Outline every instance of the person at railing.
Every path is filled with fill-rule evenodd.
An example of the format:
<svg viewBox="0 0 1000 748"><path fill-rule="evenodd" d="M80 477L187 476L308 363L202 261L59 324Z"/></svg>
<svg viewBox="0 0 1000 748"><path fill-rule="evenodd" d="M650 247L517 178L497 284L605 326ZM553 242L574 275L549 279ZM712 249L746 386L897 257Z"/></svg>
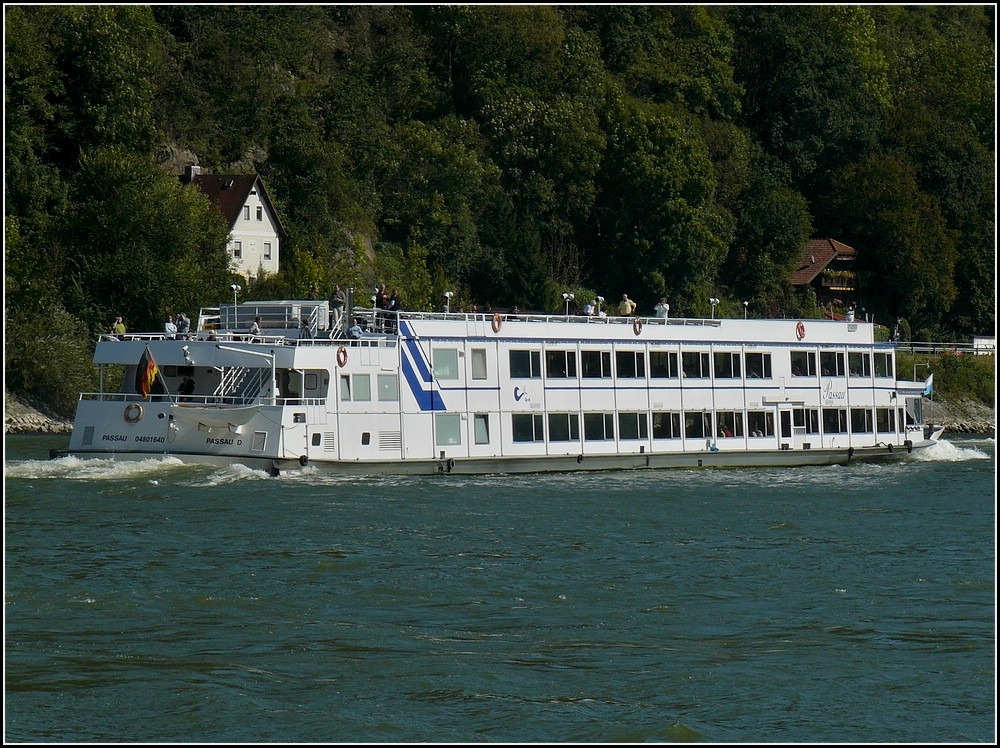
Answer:
<svg viewBox="0 0 1000 748"><path fill-rule="evenodd" d="M183 378L182 382L178 388L178 392L180 396L180 400L183 402L190 402L195 389L195 380L186 374Z"/></svg>
<svg viewBox="0 0 1000 748"><path fill-rule="evenodd" d="M256 338L261 335L261 316L256 316L250 326L249 332L250 334L250 342L255 342Z"/></svg>
<svg viewBox="0 0 1000 748"><path fill-rule="evenodd" d="M331 317L330 326L333 331L340 327L344 309L346 302L346 295L337 284L334 291L331 295L329 301L331 312Z"/></svg>
<svg viewBox="0 0 1000 748"><path fill-rule="evenodd" d="M307 339L312 337L308 322L306 318L302 318L299 325L298 334L298 339Z"/></svg>
<svg viewBox="0 0 1000 748"><path fill-rule="evenodd" d="M353 325L349 328L347 334L348 338L353 339L360 339L363 334L363 330L361 326L361 322L360 318L356 318Z"/></svg>
<svg viewBox="0 0 1000 748"><path fill-rule="evenodd" d="M164 325L164 331L166 339L172 340L175 339L178 331L174 319L173 315L168 315L167 319Z"/></svg>

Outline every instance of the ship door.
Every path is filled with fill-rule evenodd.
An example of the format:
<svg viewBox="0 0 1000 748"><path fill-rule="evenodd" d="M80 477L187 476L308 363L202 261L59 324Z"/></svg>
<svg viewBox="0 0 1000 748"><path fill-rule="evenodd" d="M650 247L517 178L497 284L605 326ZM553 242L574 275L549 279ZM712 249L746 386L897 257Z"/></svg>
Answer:
<svg viewBox="0 0 1000 748"><path fill-rule="evenodd" d="M803 449L806 431L804 418L805 414L803 408L793 408L789 406L779 406L779 416L780 444L782 449L792 449L796 450Z"/></svg>

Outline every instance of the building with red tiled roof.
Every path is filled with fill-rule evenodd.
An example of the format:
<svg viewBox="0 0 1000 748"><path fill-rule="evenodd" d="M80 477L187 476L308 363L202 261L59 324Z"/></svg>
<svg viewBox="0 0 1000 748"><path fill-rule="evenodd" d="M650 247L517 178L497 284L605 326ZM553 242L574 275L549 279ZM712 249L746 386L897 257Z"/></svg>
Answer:
<svg viewBox="0 0 1000 748"><path fill-rule="evenodd" d="M263 271L269 274L277 273L279 267L280 243L287 236L259 175L215 175L201 174L199 166L188 166L182 180L197 187L220 209L230 228L230 240L227 249L231 259L231 270L250 279L257 278Z"/></svg>
<svg viewBox="0 0 1000 748"><path fill-rule="evenodd" d="M857 278L855 269L856 249L833 239L813 239L808 242L795 269L790 276L792 286L804 289L811 288L815 291L818 305L823 306L831 304L838 306L850 306L856 300L857 290Z"/></svg>

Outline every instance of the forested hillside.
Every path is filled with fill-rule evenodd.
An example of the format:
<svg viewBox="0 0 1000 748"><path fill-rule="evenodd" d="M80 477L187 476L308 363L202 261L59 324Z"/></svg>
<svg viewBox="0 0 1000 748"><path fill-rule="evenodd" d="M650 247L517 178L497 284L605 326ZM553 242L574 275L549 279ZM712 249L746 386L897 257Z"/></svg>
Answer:
<svg viewBox="0 0 1000 748"><path fill-rule="evenodd" d="M709 315L709 297L722 298L717 314L779 315L817 315L813 299L795 295L786 281L807 238L832 237L857 249L864 307L885 323L902 317L916 338L960 340L995 330L995 19L993 6L7 6L5 11L5 373L8 386L67 410L89 382L91 341L122 313L132 329L159 329L166 314L225 301L232 278L226 264L227 227L203 196L177 179L185 163L198 163L206 173L259 173L291 238L282 247L281 272L248 288L249 298L304 296L310 285L396 286L408 308L438 307L447 288L458 302L558 311L563 291L616 298L626 291L646 314L665 295L675 315Z"/></svg>

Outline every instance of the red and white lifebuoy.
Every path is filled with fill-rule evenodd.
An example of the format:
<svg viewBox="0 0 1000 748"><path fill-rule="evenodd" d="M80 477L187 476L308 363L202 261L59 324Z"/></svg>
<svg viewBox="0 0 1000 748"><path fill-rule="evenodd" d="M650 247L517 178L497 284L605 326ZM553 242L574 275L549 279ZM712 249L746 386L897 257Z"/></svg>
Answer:
<svg viewBox="0 0 1000 748"><path fill-rule="evenodd" d="M348 354L346 348L343 346L339 346L336 356L338 366L342 368L347 365L348 359Z"/></svg>
<svg viewBox="0 0 1000 748"><path fill-rule="evenodd" d="M796 327L796 336L799 341L805 338L806 334L804 323L802 321L798 321Z"/></svg>
<svg viewBox="0 0 1000 748"><path fill-rule="evenodd" d="M498 333L502 327L503 321L501 316L498 312L493 315L491 327L494 333Z"/></svg>
<svg viewBox="0 0 1000 748"><path fill-rule="evenodd" d="M633 319L633 331L636 336L640 335L642 331L643 326L643 322L641 318L637 317Z"/></svg>
<svg viewBox="0 0 1000 748"><path fill-rule="evenodd" d="M130 424L135 424L143 417L143 408L137 403L130 403L124 410L123 416L125 421Z"/></svg>

